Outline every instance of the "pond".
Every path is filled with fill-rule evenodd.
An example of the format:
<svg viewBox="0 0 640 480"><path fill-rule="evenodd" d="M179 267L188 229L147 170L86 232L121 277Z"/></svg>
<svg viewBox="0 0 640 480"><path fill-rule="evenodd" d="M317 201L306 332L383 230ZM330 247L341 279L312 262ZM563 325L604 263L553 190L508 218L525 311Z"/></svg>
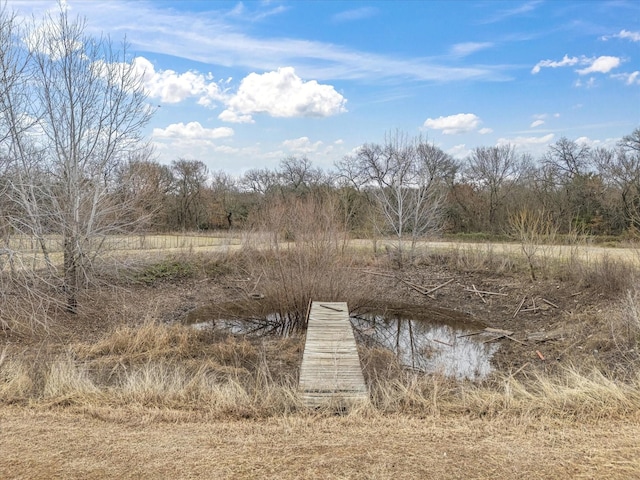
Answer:
<svg viewBox="0 0 640 480"><path fill-rule="evenodd" d="M498 349L498 343L487 342L488 338L481 334L485 325L473 320L466 314L453 310L434 308L404 306L382 311L351 314L351 321L357 342L368 347L380 347L388 349L394 353L402 365L419 372L434 373L457 379L480 380L492 372L491 358ZM184 321L198 329L218 329L237 335L259 335L276 332L285 335L289 333L286 327L273 328L278 324L278 314L266 314L262 318L244 319L213 319L213 309L209 308L205 311L193 311Z"/></svg>
<svg viewBox="0 0 640 480"><path fill-rule="evenodd" d="M494 343L485 343L487 339L484 335L477 334L484 328L480 325L466 322L434 322L424 319L407 318L397 314L369 314L356 316L351 319L357 341L370 346L381 346L394 352L401 364L414 370L429 373L435 373L458 379L480 380L492 372L491 359L499 346Z"/></svg>

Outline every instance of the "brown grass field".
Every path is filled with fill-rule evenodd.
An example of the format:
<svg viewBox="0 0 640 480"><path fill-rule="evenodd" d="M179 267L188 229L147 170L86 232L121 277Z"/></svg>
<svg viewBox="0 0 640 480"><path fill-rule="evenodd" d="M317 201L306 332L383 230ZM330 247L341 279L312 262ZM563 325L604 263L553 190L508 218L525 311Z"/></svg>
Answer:
<svg viewBox="0 0 640 480"><path fill-rule="evenodd" d="M638 285L637 248L596 250L590 246L542 249L535 258L536 280L529 278L529 266L516 245L424 244L414 258L399 265L392 251L374 254L366 241L346 246L316 233L313 241L258 248L227 238L202 246L179 244L140 254L128 269L104 270L102 279L83 293L80 312L75 316L54 308L46 326L34 328L16 321L0 332L0 479L97 478L435 478L496 479L509 478L640 478L640 289ZM407 369L388 351L362 345L359 350L372 403L347 411L305 409L296 393L297 375L305 335L293 329L288 337L234 335L227 332L193 329L187 323L233 317L259 319L266 313L281 312L295 325L310 299L346 301L354 312L394 305L422 316L514 331L512 337L495 341L501 346L492 359L493 373L482 381L459 380ZM420 293L446 283L431 295ZM501 295L478 295L475 289Z"/></svg>
<svg viewBox="0 0 640 480"><path fill-rule="evenodd" d="M479 419L430 416L419 418L403 415L382 415L357 413L342 417L302 414L264 419L235 420L179 419L170 412L151 410L76 409L46 410L5 406L0 412L1 429L0 444L0 477L28 479L175 478L258 478L289 479L312 478L335 479L500 479L535 478L634 479L640 471L639 424L625 421L571 422L548 419Z"/></svg>

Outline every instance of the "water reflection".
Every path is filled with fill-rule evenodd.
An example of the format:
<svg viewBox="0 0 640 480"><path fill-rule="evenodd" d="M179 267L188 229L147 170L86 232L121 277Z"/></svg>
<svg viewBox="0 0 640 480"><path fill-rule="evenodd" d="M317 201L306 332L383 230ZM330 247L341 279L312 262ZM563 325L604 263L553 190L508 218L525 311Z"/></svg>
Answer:
<svg viewBox="0 0 640 480"><path fill-rule="evenodd" d="M492 370L490 360L499 345L491 343L483 343L486 337L468 334L477 332L478 328L467 324L457 324L431 323L427 321L377 315L361 315L350 318L358 340L368 345L377 345L393 350L402 365L427 373L437 373L460 379L477 380L487 376Z"/></svg>
<svg viewBox="0 0 640 480"><path fill-rule="evenodd" d="M351 319L357 341L368 346L381 346L394 352L403 366L427 373L438 373L452 378L476 380L482 379L492 372L490 360L498 348L498 343L482 343L488 339L485 335L469 335L483 330L485 326L472 322L463 314L454 310L431 308L427 310L404 306L383 314L353 315ZM288 336L295 333L289 326L294 323L282 321L282 316L274 313L254 318L243 316L236 318L222 317L209 310L199 310L188 316L185 322L194 328L219 330L236 335L266 335L273 334Z"/></svg>
<svg viewBox="0 0 640 480"><path fill-rule="evenodd" d="M283 337L287 337L297 332L296 325L293 321L283 321L279 314L273 313L260 318L231 318L194 322L186 321L185 323L198 330L218 330L235 335L278 335Z"/></svg>

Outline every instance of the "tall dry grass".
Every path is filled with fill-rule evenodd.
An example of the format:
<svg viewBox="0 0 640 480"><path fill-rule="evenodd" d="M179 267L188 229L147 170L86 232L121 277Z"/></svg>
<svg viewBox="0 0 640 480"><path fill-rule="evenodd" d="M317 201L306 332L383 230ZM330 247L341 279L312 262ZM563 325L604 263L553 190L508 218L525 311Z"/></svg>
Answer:
<svg viewBox="0 0 640 480"><path fill-rule="evenodd" d="M297 363L299 349L295 339L283 339L279 345L277 359L268 346L242 338L197 330L181 325L167 326L154 323L148 323L138 328L121 327L96 343L71 345L66 352L34 361L29 352L0 357L0 402L25 404L128 407L161 408L203 412L215 415L261 416L285 413L301 406L296 394L296 374L293 370L275 371L277 365Z"/></svg>
<svg viewBox="0 0 640 480"><path fill-rule="evenodd" d="M485 244L462 245L453 243L450 248L445 251L433 252L425 252L424 259L429 263L438 265L442 265L453 271L462 273L475 272L490 272L501 275L523 271L523 264L519 260L517 255L504 252L498 252L493 244L489 243Z"/></svg>
<svg viewBox="0 0 640 480"><path fill-rule="evenodd" d="M170 326L148 323L139 328L120 328L97 342L71 345L67 351L35 362L28 354L0 355L0 403L15 403L39 406L73 406L88 409L117 409L166 410L213 417L258 418L286 415L302 410L302 403L297 393L297 373L302 343L301 338L272 339L271 344L195 330L181 325ZM499 375L481 384L457 381L438 375L424 375L402 369L393 355L384 350L362 350L362 359L371 399L369 407L360 407L356 414L402 413L416 416L465 415L473 417L554 418L588 420L633 418L640 421L640 374L623 382L613 380L597 370L582 371L572 366L552 375L539 371L517 376Z"/></svg>

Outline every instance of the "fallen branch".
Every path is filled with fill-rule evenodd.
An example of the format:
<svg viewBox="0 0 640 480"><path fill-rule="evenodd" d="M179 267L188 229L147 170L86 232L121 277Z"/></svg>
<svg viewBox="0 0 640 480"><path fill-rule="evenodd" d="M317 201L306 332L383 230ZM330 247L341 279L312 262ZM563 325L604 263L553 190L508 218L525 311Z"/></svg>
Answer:
<svg viewBox="0 0 640 480"><path fill-rule="evenodd" d="M540 310L540 308L535 306L533 308L529 308L520 310L520 312L535 312L539 310Z"/></svg>
<svg viewBox="0 0 640 480"><path fill-rule="evenodd" d="M517 370L513 373L512 372L511 377L514 377L519 373L525 368L529 365L529 362L527 362L523 365Z"/></svg>
<svg viewBox="0 0 640 480"><path fill-rule="evenodd" d="M377 272L366 270L361 270L363 273L390 278L397 278L397 276L396 275L379 272Z"/></svg>
<svg viewBox="0 0 640 480"><path fill-rule="evenodd" d="M476 287L472 283L473 290L481 299L485 304L487 303L485 298L482 295L480 291L478 291Z"/></svg>
<svg viewBox="0 0 640 480"><path fill-rule="evenodd" d="M491 333L499 334L505 336L509 335L513 335L513 333L515 332L506 330L488 327L484 329L484 332Z"/></svg>
<svg viewBox="0 0 640 480"><path fill-rule="evenodd" d="M425 295L428 295L434 292L451 283L455 280L452 278L446 282L431 289L425 292Z"/></svg>
<svg viewBox="0 0 640 480"><path fill-rule="evenodd" d="M319 306L324 308L332 310L338 312L342 312L345 310L340 309L330 306L322 304L319 304Z"/></svg>
<svg viewBox="0 0 640 480"><path fill-rule="evenodd" d="M472 332L470 333L457 336L457 338L461 338L466 337L478 335L484 333L486 333L485 330L481 330L481 331Z"/></svg>
<svg viewBox="0 0 640 480"><path fill-rule="evenodd" d="M483 344L484 344L499 340L506 337L505 335L500 335L500 336L489 339L483 342Z"/></svg>
<svg viewBox="0 0 640 480"><path fill-rule="evenodd" d="M446 343L446 342L435 339L430 339L434 342L438 343L451 347L453 347L453 344Z"/></svg>
<svg viewBox="0 0 640 480"><path fill-rule="evenodd" d="M514 313L513 318L515 318L520 311L525 302L527 297L525 295L522 300L518 306L515 312Z"/></svg>
<svg viewBox="0 0 640 480"><path fill-rule="evenodd" d="M536 350L536 353L540 359L544 361L545 359L545 358L542 353L538 350Z"/></svg>
<svg viewBox="0 0 640 480"><path fill-rule="evenodd" d="M412 289L424 295L427 295L426 291L417 285L410 282L401 278L396 277L397 279L408 286Z"/></svg>
<svg viewBox="0 0 640 480"><path fill-rule="evenodd" d="M555 308L558 309L559 307L555 304L544 298L542 298L542 301Z"/></svg>
<svg viewBox="0 0 640 480"><path fill-rule="evenodd" d="M508 296L508 294L504 293L497 292L483 291L477 290L473 285L473 289L465 288L466 291L468 291L485 295Z"/></svg>
<svg viewBox="0 0 640 480"><path fill-rule="evenodd" d="M526 343L515 338L509 335L505 335L505 337L524 346L528 345Z"/></svg>

